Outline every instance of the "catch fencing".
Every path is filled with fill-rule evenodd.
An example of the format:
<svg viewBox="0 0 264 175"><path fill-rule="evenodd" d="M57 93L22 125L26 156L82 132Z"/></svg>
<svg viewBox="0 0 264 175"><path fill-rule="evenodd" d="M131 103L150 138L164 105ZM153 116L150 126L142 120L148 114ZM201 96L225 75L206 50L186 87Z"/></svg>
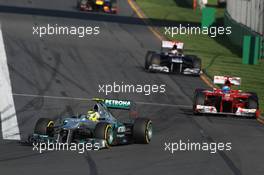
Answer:
<svg viewBox="0 0 264 175"><path fill-rule="evenodd" d="M227 5L225 15L225 26L228 27L232 27L232 34L228 36L233 44L238 46L242 49L244 36L249 35L255 37L259 37L263 41L264 33L264 0L227 0ZM263 42L261 42L260 41L259 51L260 49L259 57L262 58L264 57L264 51Z"/></svg>
<svg viewBox="0 0 264 175"><path fill-rule="evenodd" d="M227 11L231 18L236 21L236 22L246 26L249 28L253 31L263 36L264 32L264 0L227 0Z"/></svg>

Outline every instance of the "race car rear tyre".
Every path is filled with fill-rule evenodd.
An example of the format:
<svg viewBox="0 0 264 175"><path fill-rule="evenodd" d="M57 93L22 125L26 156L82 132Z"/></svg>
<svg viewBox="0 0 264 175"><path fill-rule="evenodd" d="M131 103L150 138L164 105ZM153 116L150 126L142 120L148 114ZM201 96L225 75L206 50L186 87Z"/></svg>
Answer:
<svg viewBox="0 0 264 175"><path fill-rule="evenodd" d="M226 5L226 1L217 0L219 1L217 1L218 7L224 8Z"/></svg>
<svg viewBox="0 0 264 175"><path fill-rule="evenodd" d="M145 64L144 68L147 70L148 70L150 65L151 65L151 61L152 55L156 52L150 51L148 51L145 57Z"/></svg>
<svg viewBox="0 0 264 175"><path fill-rule="evenodd" d="M109 148L113 142L114 141L114 137L112 125L111 125L108 123L100 122L102 123L98 123L95 128L94 133L94 137L100 139L104 139L106 142L106 147Z"/></svg>
<svg viewBox="0 0 264 175"><path fill-rule="evenodd" d="M193 112L196 116L197 114L198 116L199 112L197 112L196 107L198 105L204 105L205 100L205 96L203 92L201 91L203 90L197 90L195 93L194 97L193 106Z"/></svg>
<svg viewBox="0 0 264 175"><path fill-rule="evenodd" d="M35 134L46 135L50 136L51 138L54 134L54 130L53 125L54 127L54 121L48 118L42 118L38 119L38 120L35 125L34 132Z"/></svg>
<svg viewBox="0 0 264 175"><path fill-rule="evenodd" d="M144 144L148 144L151 141L153 132L152 129L152 121L148 119L144 118L139 118L135 120L133 127L133 138L136 143Z"/></svg>

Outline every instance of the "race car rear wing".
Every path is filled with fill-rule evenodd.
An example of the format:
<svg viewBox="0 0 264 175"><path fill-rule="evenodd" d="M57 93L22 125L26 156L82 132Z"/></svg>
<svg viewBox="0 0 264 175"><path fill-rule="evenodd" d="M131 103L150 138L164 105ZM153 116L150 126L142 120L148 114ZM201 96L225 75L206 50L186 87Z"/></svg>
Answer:
<svg viewBox="0 0 264 175"><path fill-rule="evenodd" d="M103 99L97 98L93 98L93 101L95 101L99 103L103 103L107 106L106 107L114 109L123 109L128 110L130 109L132 105L132 101L126 100L109 99Z"/></svg>
<svg viewBox="0 0 264 175"><path fill-rule="evenodd" d="M184 43L183 42L175 41L162 41L162 48L165 48L172 49L175 44L177 47L177 49L183 49Z"/></svg>
<svg viewBox="0 0 264 175"><path fill-rule="evenodd" d="M237 86L241 85L241 79L240 77L236 77L220 76L214 76L214 84L218 84L222 85L226 84L227 81L229 81L231 85L233 85Z"/></svg>

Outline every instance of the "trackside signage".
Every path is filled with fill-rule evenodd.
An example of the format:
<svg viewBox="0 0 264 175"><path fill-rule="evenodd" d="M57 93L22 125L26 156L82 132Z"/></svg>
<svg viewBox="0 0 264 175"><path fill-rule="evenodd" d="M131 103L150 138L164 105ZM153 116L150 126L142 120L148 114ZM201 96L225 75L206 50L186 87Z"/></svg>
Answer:
<svg viewBox="0 0 264 175"><path fill-rule="evenodd" d="M110 100L106 99L104 102L107 107L112 108L128 109L130 109L131 103L131 101L115 100Z"/></svg>

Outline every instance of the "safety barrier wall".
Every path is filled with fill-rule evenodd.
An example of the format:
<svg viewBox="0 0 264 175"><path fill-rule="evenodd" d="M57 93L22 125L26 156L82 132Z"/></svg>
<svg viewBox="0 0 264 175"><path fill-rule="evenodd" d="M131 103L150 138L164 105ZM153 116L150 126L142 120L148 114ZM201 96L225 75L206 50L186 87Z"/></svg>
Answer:
<svg viewBox="0 0 264 175"><path fill-rule="evenodd" d="M231 35L228 35L230 39L233 44L242 48L243 42L243 38L245 35L258 36L259 34L253 31L253 30L246 26L237 22L232 18L231 17L227 11L225 13L225 22L224 22L226 27L232 27L232 31Z"/></svg>

